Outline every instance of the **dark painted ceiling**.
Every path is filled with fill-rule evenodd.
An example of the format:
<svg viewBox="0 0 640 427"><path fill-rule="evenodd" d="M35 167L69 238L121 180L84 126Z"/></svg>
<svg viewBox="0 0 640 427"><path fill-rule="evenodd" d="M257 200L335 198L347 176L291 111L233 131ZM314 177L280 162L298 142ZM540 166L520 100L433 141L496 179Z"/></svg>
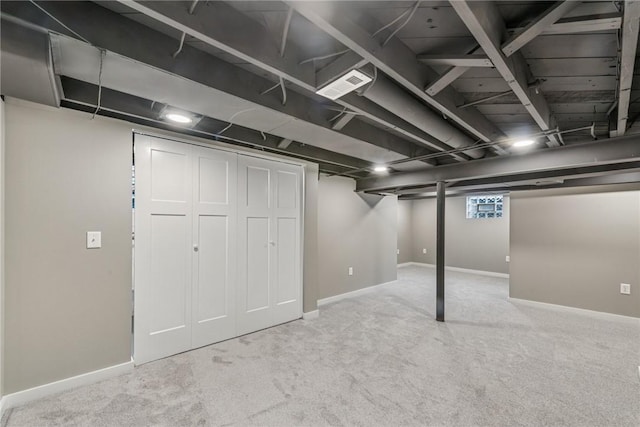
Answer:
<svg viewBox="0 0 640 427"><path fill-rule="evenodd" d="M430 1L339 1L325 2L231 1L139 2L125 1L69 2L2 1L2 94L35 101L109 115L159 127L176 128L163 122L162 109L171 105L205 117L194 126L179 131L317 161L323 172L370 179L374 164L389 164L393 175L457 164L472 164L480 158L508 157L525 152L510 146L517 138L534 137L535 145L527 150L536 151L639 133L640 81L636 76L639 4L628 1L548 2L542 1L456 2ZM313 92L352 69L358 69L374 79L370 86L332 101ZM43 95L47 77L52 84L51 96ZM377 96L375 87L385 85L385 92ZM103 94L98 107L98 91Z"/></svg>

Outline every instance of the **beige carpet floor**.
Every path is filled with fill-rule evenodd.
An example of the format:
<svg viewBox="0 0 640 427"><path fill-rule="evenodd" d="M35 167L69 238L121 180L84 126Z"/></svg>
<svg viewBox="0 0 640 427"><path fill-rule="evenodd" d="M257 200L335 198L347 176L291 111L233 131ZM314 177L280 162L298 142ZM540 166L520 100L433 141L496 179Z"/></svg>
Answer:
<svg viewBox="0 0 640 427"><path fill-rule="evenodd" d="M434 269L426 267L412 266L399 269L398 281L375 289L366 294L325 305L318 320L301 320L137 367L132 373L46 398L6 412L1 424L8 426L76 425L81 426L186 426L209 425L304 426L328 425L337 426L640 426L640 320L617 318L509 301L507 280L455 272L447 272L447 323L435 322Z"/></svg>

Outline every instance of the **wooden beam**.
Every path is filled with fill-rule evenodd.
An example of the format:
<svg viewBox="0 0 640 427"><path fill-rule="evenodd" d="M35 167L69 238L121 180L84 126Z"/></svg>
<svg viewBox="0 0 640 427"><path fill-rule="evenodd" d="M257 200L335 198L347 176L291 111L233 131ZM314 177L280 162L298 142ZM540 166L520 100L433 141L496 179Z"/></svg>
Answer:
<svg viewBox="0 0 640 427"><path fill-rule="evenodd" d="M475 109L457 109L456 94L450 87L433 98L423 90L430 81L434 81L439 77L434 70L417 61L415 53L397 38L393 38L383 47L359 22L368 18L361 14L351 13L337 2L311 2L289 1L299 13L331 36L382 71L415 96L445 115L447 119L486 142L500 138L503 132Z"/></svg>
<svg viewBox="0 0 640 427"><path fill-rule="evenodd" d="M422 54L417 56L417 59L422 62L429 65L444 65L468 67L493 67L493 64L489 58L485 55L476 54L464 55L442 55Z"/></svg>
<svg viewBox="0 0 640 427"><path fill-rule="evenodd" d="M470 67L456 66L449 69L436 80L428 86L425 90L429 95L434 96L444 89L470 69Z"/></svg>
<svg viewBox="0 0 640 427"><path fill-rule="evenodd" d="M468 28L485 53L491 60L498 71L538 125L544 131L552 130L555 125L555 120L541 91L529 87L528 80L528 67L524 58L519 52L507 58L502 51L501 42L505 29L504 21L495 3L489 2L459 1L451 0L450 4ZM556 135L549 135L548 146L557 146L561 144Z"/></svg>
<svg viewBox="0 0 640 427"><path fill-rule="evenodd" d="M569 11L578 5L581 2L565 0L557 2L543 13L536 18L521 31L513 36L502 46L502 50L505 55L509 57L544 31L549 26L557 21Z"/></svg>
<svg viewBox="0 0 640 427"><path fill-rule="evenodd" d="M581 16L561 19L555 23L547 27L542 33L544 35L571 34L588 32L609 31L620 29L622 22L622 15L618 13L612 13L614 14Z"/></svg>
<svg viewBox="0 0 640 427"><path fill-rule="evenodd" d="M640 11L640 2L627 0L625 2L620 59L620 72L618 90L618 100L617 129L616 136L621 136L625 134L627 125L630 98L634 69L638 39Z"/></svg>

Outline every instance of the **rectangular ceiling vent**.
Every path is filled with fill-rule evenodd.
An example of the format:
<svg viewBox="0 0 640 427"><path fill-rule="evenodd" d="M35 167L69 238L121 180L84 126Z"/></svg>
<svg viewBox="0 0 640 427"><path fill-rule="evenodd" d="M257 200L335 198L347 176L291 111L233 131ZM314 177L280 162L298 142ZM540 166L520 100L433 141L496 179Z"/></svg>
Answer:
<svg viewBox="0 0 640 427"><path fill-rule="evenodd" d="M351 71L317 91L316 93L332 100L339 98L372 81L370 77L357 70L351 70Z"/></svg>

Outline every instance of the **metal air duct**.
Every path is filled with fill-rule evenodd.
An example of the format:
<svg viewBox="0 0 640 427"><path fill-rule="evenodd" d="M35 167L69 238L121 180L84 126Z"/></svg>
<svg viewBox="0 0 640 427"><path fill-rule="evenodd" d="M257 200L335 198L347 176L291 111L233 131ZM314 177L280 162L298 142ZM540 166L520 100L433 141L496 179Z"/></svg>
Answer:
<svg viewBox="0 0 640 427"><path fill-rule="evenodd" d="M440 116L426 108L425 106L392 82L390 79L378 73L377 78L369 85L358 91L360 95L370 100L453 148L462 148L473 145L474 141L468 136L447 122ZM482 158L486 152L482 149L469 149L463 153L475 159Z"/></svg>

